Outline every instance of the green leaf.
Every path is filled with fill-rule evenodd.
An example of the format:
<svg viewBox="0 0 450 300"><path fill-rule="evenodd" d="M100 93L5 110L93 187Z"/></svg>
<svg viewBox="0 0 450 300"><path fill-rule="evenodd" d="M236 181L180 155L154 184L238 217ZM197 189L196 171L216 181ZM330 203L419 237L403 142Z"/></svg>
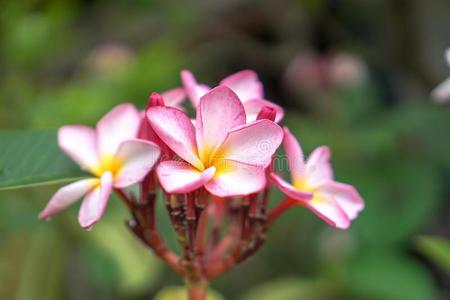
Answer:
<svg viewBox="0 0 450 300"><path fill-rule="evenodd" d="M187 300L187 293L186 288L182 287L167 287L162 290L155 296L154 300ZM206 298L206 300L223 300L226 298L223 298L220 294L213 290L209 289Z"/></svg>
<svg viewBox="0 0 450 300"><path fill-rule="evenodd" d="M417 238L416 243L417 246L420 251L437 265L441 267L450 273L450 240L446 239L442 237L428 236L421 236Z"/></svg>
<svg viewBox="0 0 450 300"><path fill-rule="evenodd" d="M23 131L17 130L0 130L0 190L17 188L40 185L49 184L77 179L85 175L58 147L57 143L56 130Z"/></svg>

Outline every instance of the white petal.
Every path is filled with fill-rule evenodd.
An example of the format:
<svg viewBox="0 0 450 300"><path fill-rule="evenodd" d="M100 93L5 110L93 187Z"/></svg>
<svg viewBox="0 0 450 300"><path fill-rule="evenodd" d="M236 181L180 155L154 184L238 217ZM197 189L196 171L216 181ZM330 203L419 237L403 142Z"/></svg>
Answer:
<svg viewBox="0 0 450 300"><path fill-rule="evenodd" d="M447 78L447 79L436 87L432 92L432 96L435 100L436 102L440 103L444 103L450 101L450 78Z"/></svg>
<svg viewBox="0 0 450 300"><path fill-rule="evenodd" d="M94 129L86 126L80 126L77 125L73 126L63 126L58 131L58 143L60 148L70 157L84 169L88 170L95 173L95 170L98 169L99 163L96 133Z"/></svg>
<svg viewBox="0 0 450 300"><path fill-rule="evenodd" d="M43 211L39 215L39 219L47 219L63 210L72 204L95 187L99 182L99 180L95 178L86 179L80 180L65 186L59 189L52 197Z"/></svg>
<svg viewBox="0 0 450 300"><path fill-rule="evenodd" d="M155 144L151 142L136 139L123 142L119 147L114 159L122 163L122 165L114 179L114 186L121 188L131 185L140 181L148 174L160 157L160 148Z"/></svg>
<svg viewBox="0 0 450 300"><path fill-rule="evenodd" d="M103 214L105 210L110 194L112 190L112 174L109 172L107 172L102 175L100 185L89 193L87 195L84 199L80 208L78 218L80 225L84 228L89 229L99 221Z"/></svg>
<svg viewBox="0 0 450 300"><path fill-rule="evenodd" d="M97 124L97 134L99 150L100 155L105 157L108 159L112 157L116 152L119 146L123 141L135 138L137 137L138 132L142 118L141 113L131 104L122 104L115 107L100 120Z"/></svg>

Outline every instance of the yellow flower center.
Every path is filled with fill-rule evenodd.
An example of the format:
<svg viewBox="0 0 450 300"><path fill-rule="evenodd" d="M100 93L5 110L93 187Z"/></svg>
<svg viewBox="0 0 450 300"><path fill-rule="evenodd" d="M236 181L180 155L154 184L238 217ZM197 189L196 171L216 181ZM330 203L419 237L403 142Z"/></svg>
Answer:
<svg viewBox="0 0 450 300"><path fill-rule="evenodd" d="M293 181L293 186L297 189L299 190L313 193L313 198L308 202L312 203L316 203L316 204L322 201L322 198L321 198L319 193L315 192L317 191L317 187L308 184L306 175L300 178L294 178Z"/></svg>
<svg viewBox="0 0 450 300"><path fill-rule="evenodd" d="M103 155L100 160L100 164L95 168L92 171L95 175L99 177L104 173L108 171L112 173L113 177L116 175L123 165L123 160L116 156L110 155Z"/></svg>

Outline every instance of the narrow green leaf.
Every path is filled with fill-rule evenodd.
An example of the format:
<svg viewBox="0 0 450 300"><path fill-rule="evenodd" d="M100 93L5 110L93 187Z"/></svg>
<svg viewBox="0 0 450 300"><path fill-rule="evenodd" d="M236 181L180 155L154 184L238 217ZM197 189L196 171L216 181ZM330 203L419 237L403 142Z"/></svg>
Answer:
<svg viewBox="0 0 450 300"><path fill-rule="evenodd" d="M31 131L15 130L0 130L0 190L18 188L30 186L42 185L73 180L84 176L85 175L76 164L71 161L59 148L57 144L56 130L35 130Z"/></svg>

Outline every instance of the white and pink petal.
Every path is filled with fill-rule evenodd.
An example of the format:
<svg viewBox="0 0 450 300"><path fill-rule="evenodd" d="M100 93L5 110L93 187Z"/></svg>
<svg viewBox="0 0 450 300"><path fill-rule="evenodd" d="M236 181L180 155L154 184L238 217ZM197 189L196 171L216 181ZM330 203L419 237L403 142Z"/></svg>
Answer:
<svg viewBox="0 0 450 300"><path fill-rule="evenodd" d="M251 122L256 120L259 113L262 109L264 107L269 107L275 110L276 112L275 122L279 122L283 119L284 115L284 110L278 105L267 100L257 98L253 98L243 103L247 118L247 123Z"/></svg>
<svg viewBox="0 0 450 300"><path fill-rule="evenodd" d="M187 70L183 70L182 72L181 70L181 80L183 84L183 86L194 108L196 108L200 102L200 98L207 93L210 89L209 87L203 84L198 84L194 76L191 72Z"/></svg>
<svg viewBox="0 0 450 300"><path fill-rule="evenodd" d="M301 201L299 202L304 202L309 200L313 198L313 193L305 191L300 190L296 188L281 177L275 173L271 173L270 175L272 180L275 184L285 195L294 200Z"/></svg>
<svg viewBox="0 0 450 300"><path fill-rule="evenodd" d="M184 100L186 97L186 93L184 88L178 87L179 88L174 88L161 93L161 95L164 100L164 104L168 106L179 108L181 104Z"/></svg>
<svg viewBox="0 0 450 300"><path fill-rule="evenodd" d="M297 181L301 179L304 175L305 169L304 155L301 147L294 135L290 131L286 126L284 132L283 144L286 154L291 175L292 181Z"/></svg>
<svg viewBox="0 0 450 300"><path fill-rule="evenodd" d="M362 198L354 187L350 185L333 181L331 181L326 183L319 187L319 193L322 194L333 197L337 203L346 214L351 221L356 218L359 212L363 210L364 206L364 202Z"/></svg>
<svg viewBox="0 0 450 300"><path fill-rule="evenodd" d="M450 101L450 78L447 78L435 88L432 90L431 94L435 101L439 103L444 103Z"/></svg>
<svg viewBox="0 0 450 300"><path fill-rule="evenodd" d="M265 171L264 168L245 164L230 160L222 160L220 165L216 165L217 170L213 179L206 183L205 188L212 194L219 197L233 197L244 196L261 191L265 187L266 183Z"/></svg>
<svg viewBox="0 0 450 300"><path fill-rule="evenodd" d="M233 90L237 95L241 101L245 103L248 100L255 98L263 98L263 85L259 80L257 75L255 71L249 70L244 70L231 75L222 80L220 84L227 86Z"/></svg>
<svg viewBox="0 0 450 300"><path fill-rule="evenodd" d="M100 181L100 185L98 186L87 194L82 203L79 212L78 219L79 223L83 228L88 229L92 228L102 217L106 208L107 203L111 193L112 189L113 178L111 172L105 172L101 177Z"/></svg>
<svg viewBox="0 0 450 300"><path fill-rule="evenodd" d="M162 161L157 168L157 173L160 183L165 191L170 194L187 193L191 192L203 186L212 179L216 171L215 167L211 167L203 171L198 170L186 162L180 161Z"/></svg>
<svg viewBox="0 0 450 300"><path fill-rule="evenodd" d="M270 164L273 155L283 140L283 130L275 123L267 119L263 119L241 126L230 131L223 143L216 151L217 155L213 155L215 159L228 159L239 162L256 166L266 167Z"/></svg>
<svg viewBox="0 0 450 300"><path fill-rule="evenodd" d="M122 142L120 145L118 150L114 157L121 165L120 169L117 172L114 177L114 187L123 188L139 182L148 174L160 157L160 148L154 143L143 140L134 139Z"/></svg>
<svg viewBox="0 0 450 300"><path fill-rule="evenodd" d="M329 196L318 194L314 194L313 199L306 203L306 207L307 207L318 216L330 225L337 228L343 229L347 229L350 225L351 220L342 209L334 198Z"/></svg>
<svg viewBox="0 0 450 300"><path fill-rule="evenodd" d="M99 166L99 160L97 146L97 139L95 129L86 126L76 125L72 125L70 126L63 126L58 131L58 146L71 158L84 169L89 171L95 173Z"/></svg>
<svg viewBox="0 0 450 300"><path fill-rule="evenodd" d="M202 160L206 158L223 142L230 130L246 123L246 118L243 106L239 99L233 91L227 87L220 86L213 89L201 98L196 117L196 136L199 153L199 156Z"/></svg>
<svg viewBox="0 0 450 300"><path fill-rule="evenodd" d="M322 146L315 149L308 158L305 165L305 169L306 183L309 186L316 187L328 181L333 180L333 173L332 168L330 162L330 157L331 153L329 148L325 146Z"/></svg>
<svg viewBox="0 0 450 300"><path fill-rule="evenodd" d="M97 123L96 129L97 131L98 147L100 156L112 157L116 152L119 146L123 141L135 138L137 137L141 122L141 113L136 109L134 105L127 103L116 106Z"/></svg>
<svg viewBox="0 0 450 300"><path fill-rule="evenodd" d="M198 169L203 170L203 165L198 157L197 146L194 126L189 117L183 112L175 108L162 106L158 106L156 107L152 107L147 110L147 116L153 129L163 142L180 157Z"/></svg>
<svg viewBox="0 0 450 300"><path fill-rule="evenodd" d="M99 180L96 178L90 178L88 179L84 179L74 182L59 189L52 197L44 209L39 215L39 219L48 219L54 215L60 212L78 200L86 194L92 190L99 184Z"/></svg>
<svg viewBox="0 0 450 300"><path fill-rule="evenodd" d="M447 48L445 52L445 58L447 62L447 63L450 67L450 48Z"/></svg>

